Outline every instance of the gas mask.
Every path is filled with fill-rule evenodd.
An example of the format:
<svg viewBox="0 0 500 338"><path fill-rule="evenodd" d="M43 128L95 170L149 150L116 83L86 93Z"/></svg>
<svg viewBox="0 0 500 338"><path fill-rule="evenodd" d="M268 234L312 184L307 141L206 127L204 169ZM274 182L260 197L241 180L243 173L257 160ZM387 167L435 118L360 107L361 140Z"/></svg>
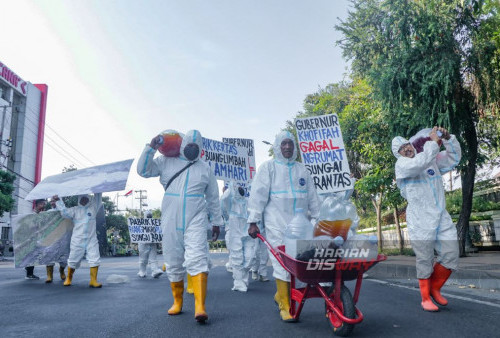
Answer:
<svg viewBox="0 0 500 338"><path fill-rule="evenodd" d="M189 143L191 144L187 144L184 149L184 155L187 160L192 161L196 159L199 155L199 146L195 143Z"/></svg>
<svg viewBox="0 0 500 338"><path fill-rule="evenodd" d="M238 191L241 196L243 197L245 194L245 192L243 188L242 187L238 187Z"/></svg>

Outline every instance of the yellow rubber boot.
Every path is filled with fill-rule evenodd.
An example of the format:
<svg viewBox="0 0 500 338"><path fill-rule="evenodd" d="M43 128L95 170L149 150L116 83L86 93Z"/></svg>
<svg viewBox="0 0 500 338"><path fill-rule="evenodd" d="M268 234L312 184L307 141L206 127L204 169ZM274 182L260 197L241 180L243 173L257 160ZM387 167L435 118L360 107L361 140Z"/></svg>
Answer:
<svg viewBox="0 0 500 338"><path fill-rule="evenodd" d="M70 286L72 282L73 272L74 274L75 269L68 267L68 274L66 279L64 283L62 284L65 286Z"/></svg>
<svg viewBox="0 0 500 338"><path fill-rule="evenodd" d="M46 266L47 278L45 282L46 283L52 283L53 279L53 268L55 267L51 266Z"/></svg>
<svg viewBox="0 0 500 338"><path fill-rule="evenodd" d="M89 287L94 288L101 288L102 286L102 284L98 283L97 280L98 266L96 266L90 268L90 278Z"/></svg>
<svg viewBox="0 0 500 338"><path fill-rule="evenodd" d="M187 274L187 288L186 292L190 294L193 294L194 293L192 281L192 278L190 274Z"/></svg>
<svg viewBox="0 0 500 338"><path fill-rule="evenodd" d="M65 280L66 279L65 268L60 266L59 269L60 276L61 280Z"/></svg>
<svg viewBox="0 0 500 338"><path fill-rule="evenodd" d="M184 281L183 280L176 282L172 282L170 283L174 302L170 309L168 310L168 314L171 315L177 315L181 313L183 304L183 303Z"/></svg>
<svg viewBox="0 0 500 338"><path fill-rule="evenodd" d="M193 286L195 303L195 318L198 322L203 323L209 318L205 310L205 303L207 287L207 283L208 273L201 273L191 277Z"/></svg>
<svg viewBox="0 0 500 338"><path fill-rule="evenodd" d="M165 262L162 266L162 271L165 272L166 272L166 266Z"/></svg>
<svg viewBox="0 0 500 338"><path fill-rule="evenodd" d="M289 297L290 291L289 292L290 287L290 283L282 280L276 279L277 291L274 298L279 307L280 315L281 319L286 322L294 322L295 320L290 314L290 301Z"/></svg>

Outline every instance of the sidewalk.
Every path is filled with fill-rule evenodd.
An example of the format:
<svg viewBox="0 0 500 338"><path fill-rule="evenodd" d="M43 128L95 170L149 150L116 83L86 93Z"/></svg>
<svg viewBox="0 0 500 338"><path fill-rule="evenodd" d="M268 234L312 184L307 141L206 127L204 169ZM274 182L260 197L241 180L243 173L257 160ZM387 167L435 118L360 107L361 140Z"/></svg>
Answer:
<svg viewBox="0 0 500 338"><path fill-rule="evenodd" d="M467 257L459 258L459 266L457 271L453 272L447 284L454 285L461 285L484 289L500 291L500 251L491 251L489 252L469 253ZM393 279L416 279L415 261L415 257L411 256L388 256L387 260L378 264L367 272L367 277L372 278L388 280Z"/></svg>

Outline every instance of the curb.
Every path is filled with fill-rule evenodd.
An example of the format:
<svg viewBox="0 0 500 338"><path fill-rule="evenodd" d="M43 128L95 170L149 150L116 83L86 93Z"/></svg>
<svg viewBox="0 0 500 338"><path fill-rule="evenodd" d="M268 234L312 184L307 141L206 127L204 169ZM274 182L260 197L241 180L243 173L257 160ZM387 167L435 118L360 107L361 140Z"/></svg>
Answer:
<svg viewBox="0 0 500 338"><path fill-rule="evenodd" d="M446 284L449 285L460 285L473 286L477 288L500 291L500 270L492 270L464 269L460 269L453 272ZM379 263L368 271L366 273L369 278L373 278L385 280L396 279L412 279L416 280L416 270L414 265L409 265L385 263ZM485 266L486 269L489 266Z"/></svg>

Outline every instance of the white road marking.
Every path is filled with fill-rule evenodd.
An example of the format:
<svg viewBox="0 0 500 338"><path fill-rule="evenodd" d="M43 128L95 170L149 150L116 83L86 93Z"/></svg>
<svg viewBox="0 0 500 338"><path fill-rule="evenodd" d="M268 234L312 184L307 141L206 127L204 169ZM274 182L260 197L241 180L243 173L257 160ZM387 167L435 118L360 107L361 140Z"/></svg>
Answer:
<svg viewBox="0 0 500 338"><path fill-rule="evenodd" d="M493 307L500 308L500 305L491 302L479 300L462 296L455 295L443 292L441 292L442 295L451 298L467 301L479 304L492 306ZM414 287L397 284L392 283L385 281L374 279L365 279L365 281L369 281L381 284L385 284L391 286L393 286L406 289L411 290L418 292L420 292L420 290L419 289Z"/></svg>

